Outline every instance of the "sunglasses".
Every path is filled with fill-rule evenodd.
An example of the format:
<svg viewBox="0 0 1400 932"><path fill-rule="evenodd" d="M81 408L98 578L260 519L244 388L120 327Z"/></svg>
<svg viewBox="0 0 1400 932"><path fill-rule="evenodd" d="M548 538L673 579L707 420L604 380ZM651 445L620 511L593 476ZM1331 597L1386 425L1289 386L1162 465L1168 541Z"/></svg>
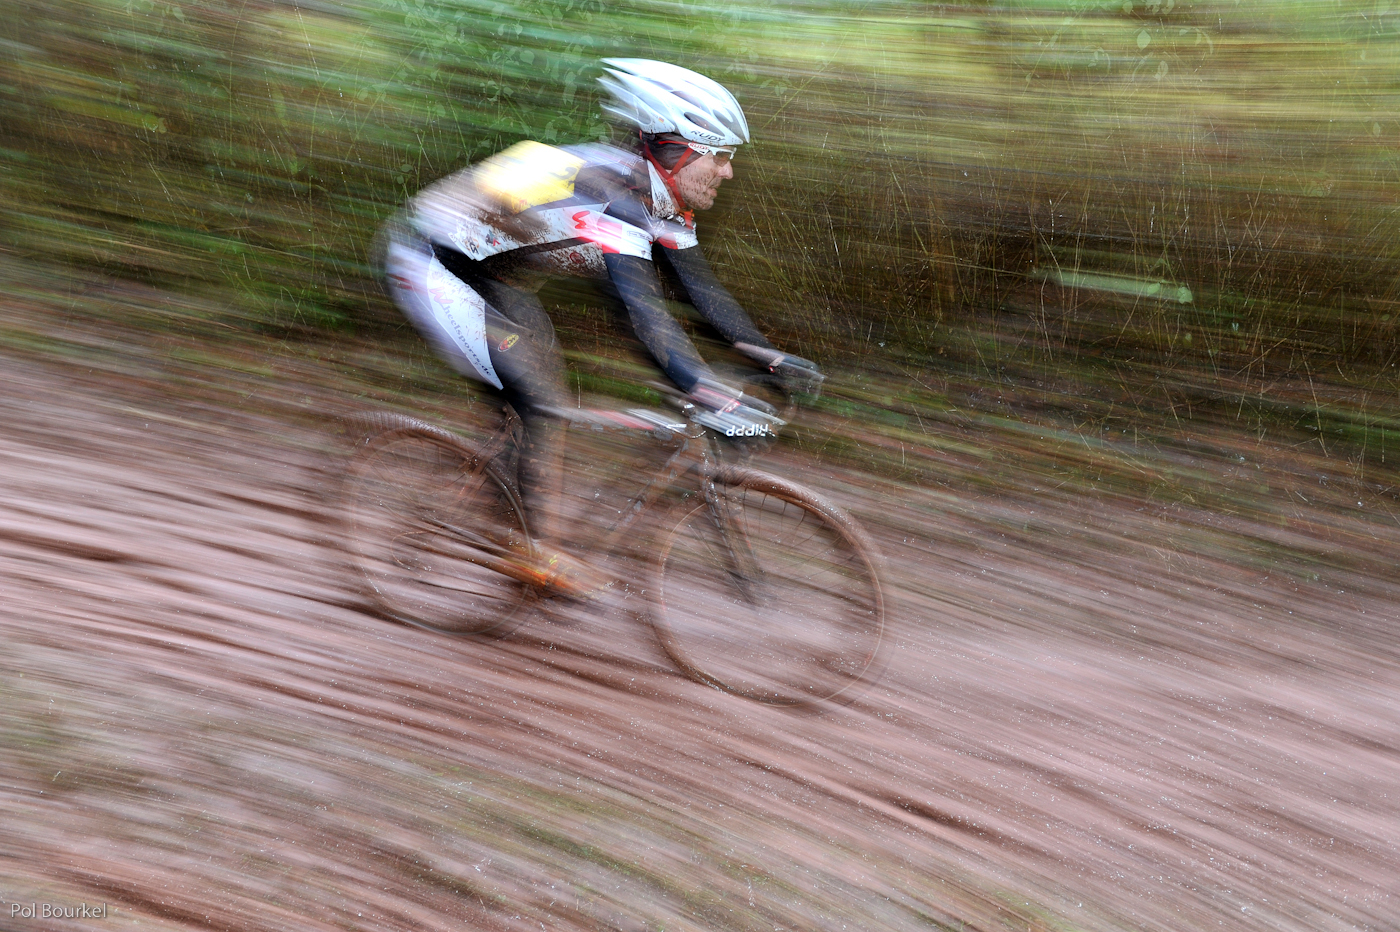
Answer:
<svg viewBox="0 0 1400 932"><path fill-rule="evenodd" d="M724 164L731 161L736 153L736 148L713 146L688 141L676 140L657 140L658 143L668 145L683 145L700 155L713 155L718 163Z"/></svg>
<svg viewBox="0 0 1400 932"><path fill-rule="evenodd" d="M736 149L732 147L722 147L712 146L691 142L685 142L686 146L700 155L713 155L718 163L724 164L731 161L736 153Z"/></svg>

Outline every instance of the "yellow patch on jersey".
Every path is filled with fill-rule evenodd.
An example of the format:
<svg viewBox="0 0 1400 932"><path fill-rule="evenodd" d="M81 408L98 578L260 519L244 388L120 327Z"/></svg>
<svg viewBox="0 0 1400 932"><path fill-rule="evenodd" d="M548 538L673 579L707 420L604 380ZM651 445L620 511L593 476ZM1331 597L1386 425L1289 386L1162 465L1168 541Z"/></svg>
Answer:
<svg viewBox="0 0 1400 932"><path fill-rule="evenodd" d="M533 207L568 198L573 194L575 178L585 161L557 148L532 141L523 141L483 161L476 166L477 183L483 191L493 197L512 213L519 213Z"/></svg>

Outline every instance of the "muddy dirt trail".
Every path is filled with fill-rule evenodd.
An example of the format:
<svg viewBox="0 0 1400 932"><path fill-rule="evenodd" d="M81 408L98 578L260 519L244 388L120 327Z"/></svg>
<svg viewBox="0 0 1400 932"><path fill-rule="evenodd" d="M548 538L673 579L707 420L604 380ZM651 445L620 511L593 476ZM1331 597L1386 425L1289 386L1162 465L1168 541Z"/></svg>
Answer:
<svg viewBox="0 0 1400 932"><path fill-rule="evenodd" d="M678 677L624 603L534 616L505 641L450 639L393 623L373 614L343 562L332 505L345 441L318 411L354 407L351 401L271 378L261 401L250 391L194 395L146 381L8 353L0 363L0 835L0 929L658 929L1376 930L1400 928L1400 649L1397 644L1396 524L1320 509L1280 521L1029 489L1014 497L909 487L779 457L772 465L828 492L865 522L888 556L893 645L885 674L852 704L813 715L769 708L710 690ZM86 906L105 906L105 919L26 916Z"/></svg>

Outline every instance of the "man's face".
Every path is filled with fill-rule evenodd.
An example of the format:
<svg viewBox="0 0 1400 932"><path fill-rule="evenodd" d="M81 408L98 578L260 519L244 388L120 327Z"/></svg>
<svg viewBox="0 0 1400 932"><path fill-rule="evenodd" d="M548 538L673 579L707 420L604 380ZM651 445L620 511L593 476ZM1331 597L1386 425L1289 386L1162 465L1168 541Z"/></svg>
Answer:
<svg viewBox="0 0 1400 932"><path fill-rule="evenodd" d="M698 210L706 210L712 207L716 199L718 186L724 181L733 177L732 165L729 159L712 153L702 156L696 155L686 161L675 175L676 185L687 208Z"/></svg>

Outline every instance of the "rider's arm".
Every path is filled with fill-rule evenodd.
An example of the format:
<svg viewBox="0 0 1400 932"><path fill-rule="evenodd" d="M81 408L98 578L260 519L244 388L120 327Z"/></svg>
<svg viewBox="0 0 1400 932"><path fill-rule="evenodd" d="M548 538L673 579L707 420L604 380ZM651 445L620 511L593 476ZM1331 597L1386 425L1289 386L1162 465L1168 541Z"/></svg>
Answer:
<svg viewBox="0 0 1400 932"><path fill-rule="evenodd" d="M776 375L780 386L789 393L816 395L824 378L815 363L792 354L778 351L755 326L739 304L717 279L697 245L679 249L663 247L654 250L659 262L666 262L673 269L694 305L713 326L737 349Z"/></svg>
<svg viewBox="0 0 1400 932"><path fill-rule="evenodd" d="M699 378L714 378L688 337L666 308L656 267L652 261L615 252L603 255L610 278L627 308L634 331L671 381L686 393L692 391Z"/></svg>
<svg viewBox="0 0 1400 932"><path fill-rule="evenodd" d="M696 309L731 343L744 343L766 349L773 349L772 345L764 335L758 331L742 307L718 280L698 246L683 249L659 248L654 252L669 263Z"/></svg>

